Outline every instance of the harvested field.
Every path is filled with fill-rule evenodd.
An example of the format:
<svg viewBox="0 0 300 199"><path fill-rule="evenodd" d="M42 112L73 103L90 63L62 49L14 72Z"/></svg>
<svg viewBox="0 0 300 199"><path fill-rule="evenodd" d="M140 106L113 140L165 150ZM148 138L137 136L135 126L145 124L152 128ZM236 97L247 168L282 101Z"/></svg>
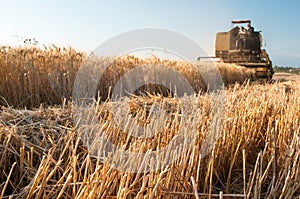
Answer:
<svg viewBox="0 0 300 199"><path fill-rule="evenodd" d="M273 79L276 81L300 81L300 75L293 74L289 73L275 73Z"/></svg>
<svg viewBox="0 0 300 199"><path fill-rule="evenodd" d="M218 64L218 68L226 85L235 82L240 82L227 87L223 93L204 93L187 97L185 102L180 98L153 95L128 97L118 101L96 102L92 109L85 110L88 115L95 115L94 119L106 138L121 149L138 154L145 154L165 148L182 130L188 135L192 135L191 143L182 148L176 148L168 153L169 165L159 164L168 158L164 156L155 164L142 158L128 164L118 160L119 169L111 164L114 156L101 150L97 159L92 151L88 150L84 135L91 126L80 124L83 115L78 116L76 110L82 108L68 100L72 93L72 86L77 72L86 55L70 49L52 48L43 50L2 48L0 61L1 71L0 94L3 100L0 112L0 198L196 198L237 198L300 198L300 192L300 81L275 82L271 84L265 84L242 82L253 78L253 71L239 68L233 65ZM185 62L160 60L154 57L148 60L127 56L115 60L105 73L101 82L97 85L100 91L108 93L106 85L114 85L117 80L135 65L163 63L173 68L187 78L195 90L206 89L203 79ZM222 118L221 136L213 144L207 155L202 155L202 146L206 143L211 127L215 126L215 116ZM151 136L139 137L134 135L136 125L145 128L150 125ZM214 95L223 97L219 104L214 102ZM189 107L188 112L182 111L184 107ZM87 136L94 141L97 137ZM49 75L54 84L49 83ZM117 124L115 118L121 119ZM155 111L160 108L165 111ZM98 69L91 67L91 71ZM140 172L126 172L130 170ZM201 63L205 70L205 64Z"/></svg>

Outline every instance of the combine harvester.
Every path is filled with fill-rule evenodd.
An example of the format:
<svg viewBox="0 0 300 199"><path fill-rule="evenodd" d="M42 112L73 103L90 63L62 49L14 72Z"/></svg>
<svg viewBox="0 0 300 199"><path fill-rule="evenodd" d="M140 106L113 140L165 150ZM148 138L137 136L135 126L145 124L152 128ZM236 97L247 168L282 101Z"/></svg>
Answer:
<svg viewBox="0 0 300 199"><path fill-rule="evenodd" d="M254 29L251 25L251 20L234 20L232 22L233 28L227 32L219 32L216 34L215 51L215 57L199 57L198 59L199 61L204 58L218 58L220 63L231 63L248 68L253 68L257 79L267 80L271 80L274 73L272 66L272 63L266 50L262 48L262 37L260 31L254 31ZM247 29L243 26L247 23Z"/></svg>

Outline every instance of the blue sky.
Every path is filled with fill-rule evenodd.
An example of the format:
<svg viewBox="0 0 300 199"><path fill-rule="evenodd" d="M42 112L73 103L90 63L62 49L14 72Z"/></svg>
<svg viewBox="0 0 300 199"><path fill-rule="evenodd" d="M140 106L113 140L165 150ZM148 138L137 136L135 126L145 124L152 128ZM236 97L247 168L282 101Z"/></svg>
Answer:
<svg viewBox="0 0 300 199"><path fill-rule="evenodd" d="M267 0L263 1L255 0L250 1L218 0L208 0L204 1L188 0L184 1L174 0L119 0L67 1L41 0L31 1L19 1L12 0L8 1L1 1L0 12L0 45L18 45L23 38L35 38L42 44L48 45L52 43L61 46L71 46L79 50L90 51L94 50L98 45L115 35L131 30L148 27L152 27L173 30L188 36L204 48L209 54L213 55L214 51L215 33L219 31L228 31L231 27L230 21L236 19L252 19L252 24L256 30L262 30L267 49L274 64L288 66L300 67L300 26L298 25L300 21L300 1L275 1Z"/></svg>

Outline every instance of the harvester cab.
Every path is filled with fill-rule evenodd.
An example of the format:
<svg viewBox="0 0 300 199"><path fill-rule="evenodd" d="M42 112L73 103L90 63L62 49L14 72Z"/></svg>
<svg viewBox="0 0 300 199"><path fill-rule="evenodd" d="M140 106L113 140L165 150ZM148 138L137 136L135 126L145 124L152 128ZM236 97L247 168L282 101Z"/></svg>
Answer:
<svg viewBox="0 0 300 199"><path fill-rule="evenodd" d="M227 32L219 32L216 34L215 53L215 57L219 58L220 62L228 63L232 63L249 68L255 68L257 78L262 79L272 79L273 73L272 63L265 49L262 49L262 37L260 31L255 31L251 24L251 20L236 20L232 22L233 28Z"/></svg>

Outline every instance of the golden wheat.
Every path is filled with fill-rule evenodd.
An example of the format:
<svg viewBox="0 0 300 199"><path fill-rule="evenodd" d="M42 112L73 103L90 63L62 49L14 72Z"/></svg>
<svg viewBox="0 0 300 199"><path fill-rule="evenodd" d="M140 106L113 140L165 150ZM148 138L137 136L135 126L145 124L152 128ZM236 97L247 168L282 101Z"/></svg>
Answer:
<svg viewBox="0 0 300 199"><path fill-rule="evenodd" d="M150 58L142 59L130 55L116 58L115 59L92 56L88 56L84 53L78 52L71 48L61 48L54 46L42 49L35 47L23 47L17 48L5 47L1 47L0 52L0 79L1 77L0 87L1 105L10 105L16 107L38 107L42 104L49 105L61 104L64 98L71 99L75 79L78 71L81 67L88 66L87 74L85 74L86 82L90 81L89 74L98 74L100 70L104 70L103 65L107 64L110 66L106 68L98 82L98 90L103 101L109 97L110 91L124 74L136 66L145 65L162 65L170 68L176 71L187 80L195 92L206 91L208 86L201 75L212 73L210 65L213 64L218 68L225 86L237 82L242 83L246 80L251 79L255 79L255 74L253 70L240 67L232 64L204 62L191 63L184 61L161 60L155 56Z"/></svg>
<svg viewBox="0 0 300 199"><path fill-rule="evenodd" d="M85 57L85 53L77 52L71 48L64 48L62 49L53 45L53 46L43 49L32 47L23 47L17 48L5 47L1 47L0 52L0 71L1 79L0 88L1 104L4 105L8 104L17 107L31 107L38 106L43 103L46 104L60 104L63 97L67 97L71 95L71 88L72 88L76 72L81 65L82 61Z"/></svg>

